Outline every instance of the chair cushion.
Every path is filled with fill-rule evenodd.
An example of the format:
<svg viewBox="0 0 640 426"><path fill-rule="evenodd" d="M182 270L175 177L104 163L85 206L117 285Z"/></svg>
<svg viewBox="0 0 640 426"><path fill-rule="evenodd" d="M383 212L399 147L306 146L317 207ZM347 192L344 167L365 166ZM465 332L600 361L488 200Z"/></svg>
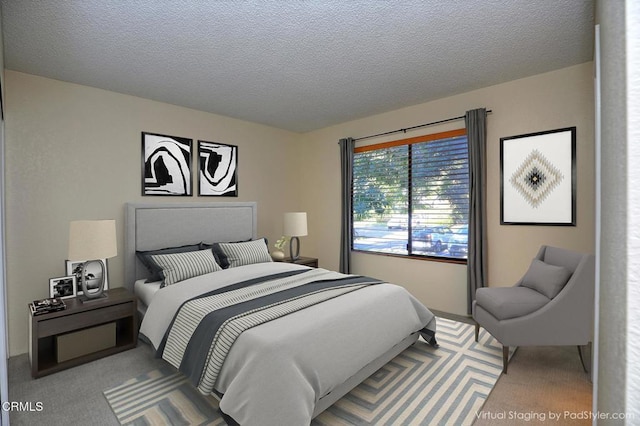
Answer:
<svg viewBox="0 0 640 426"><path fill-rule="evenodd" d="M476 303L490 313L499 320L505 320L526 315L539 309L550 301L546 296L536 291L526 287L514 286L516 287L501 287L481 288L476 291Z"/></svg>
<svg viewBox="0 0 640 426"><path fill-rule="evenodd" d="M552 299L559 293L567 282L571 275L570 271L564 267L549 264L535 258L523 278L521 285L537 291Z"/></svg>

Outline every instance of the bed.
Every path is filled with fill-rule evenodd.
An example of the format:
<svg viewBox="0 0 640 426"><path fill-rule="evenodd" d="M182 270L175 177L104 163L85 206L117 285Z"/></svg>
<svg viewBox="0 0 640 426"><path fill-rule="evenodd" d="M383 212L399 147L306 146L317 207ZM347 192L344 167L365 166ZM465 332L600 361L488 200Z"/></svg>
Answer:
<svg viewBox="0 0 640 426"><path fill-rule="evenodd" d="M257 223L257 204L253 202L224 202L217 203L127 204L125 208L125 283L139 298L139 309L142 320L140 334L172 364L189 376L204 378L193 383L202 393L212 393L220 396L220 409L229 423L270 425L306 424L422 336L435 345L435 316L401 287L364 277L346 276L335 272L282 262L258 262L195 276L164 287L150 277L150 272L137 256L136 252L183 246L230 242L241 244L258 244ZM235 300L247 293L248 312L233 318L261 317L257 322L246 325L231 344L224 345L226 358L216 365L218 349L193 343L197 334L215 334L215 339L226 341L225 333L209 331L210 326L194 325L190 341L182 334L190 325L191 317L183 312L191 305L197 312L207 300L215 306L223 299ZM263 320L267 315L251 307L258 290L271 297L293 291L297 296L270 305L284 314L270 320ZM204 367L181 369L193 356L211 362ZM215 320L234 331L231 320ZM177 352L184 357L174 362L171 355ZM290 305L297 307L287 311L282 308ZM302 288L313 288L302 295Z"/></svg>

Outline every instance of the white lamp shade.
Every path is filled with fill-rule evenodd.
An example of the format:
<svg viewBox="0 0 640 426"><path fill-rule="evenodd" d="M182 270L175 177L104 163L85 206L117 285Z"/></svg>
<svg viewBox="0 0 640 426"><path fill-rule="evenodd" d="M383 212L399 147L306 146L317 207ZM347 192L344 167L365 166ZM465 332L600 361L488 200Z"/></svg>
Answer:
<svg viewBox="0 0 640 426"><path fill-rule="evenodd" d="M294 237L307 236L307 212L289 212L284 215L284 236Z"/></svg>
<svg viewBox="0 0 640 426"><path fill-rule="evenodd" d="M69 243L68 260L75 261L80 261L104 259L113 257L117 255L116 229L115 220L83 220L79 221L71 221L69 231Z"/></svg>

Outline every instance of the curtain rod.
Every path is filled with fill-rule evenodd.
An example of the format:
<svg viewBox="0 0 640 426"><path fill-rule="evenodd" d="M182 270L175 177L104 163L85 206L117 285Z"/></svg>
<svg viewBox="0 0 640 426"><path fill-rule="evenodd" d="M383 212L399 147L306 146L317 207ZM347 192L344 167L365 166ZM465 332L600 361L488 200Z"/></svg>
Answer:
<svg viewBox="0 0 640 426"><path fill-rule="evenodd" d="M406 128L399 129L382 133L366 136L354 139L354 141L358 141L377 137L384 136L397 133L406 133L407 131L414 130L420 128L459 120L465 118L465 114L464 116L455 117L423 124L418 125ZM492 110L487 110L486 112L487 114L492 113Z"/></svg>

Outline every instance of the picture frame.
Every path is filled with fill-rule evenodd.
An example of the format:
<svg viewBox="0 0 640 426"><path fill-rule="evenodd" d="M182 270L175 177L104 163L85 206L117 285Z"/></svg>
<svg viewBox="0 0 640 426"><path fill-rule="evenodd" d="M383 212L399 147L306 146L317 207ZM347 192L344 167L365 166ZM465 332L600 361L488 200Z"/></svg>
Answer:
<svg viewBox="0 0 640 426"><path fill-rule="evenodd" d="M500 225L525 225L576 226L576 126L552 130L500 138L500 204Z"/></svg>
<svg viewBox="0 0 640 426"><path fill-rule="evenodd" d="M68 276L52 278L49 281L49 298L59 298L64 299L69 298L73 298L77 296L77 280L75 275L68 275Z"/></svg>
<svg viewBox="0 0 640 426"><path fill-rule="evenodd" d="M146 132L142 132L142 196L191 196L193 179L191 170L192 158L192 139Z"/></svg>
<svg viewBox="0 0 640 426"><path fill-rule="evenodd" d="M65 266L66 274L69 276L74 276L76 279L76 296L85 295L81 288L82 284L81 277L83 264L87 261L75 261L65 260ZM99 280L101 277L102 269L98 266L92 264L87 272L90 275L87 284L87 289L99 288ZM97 259L104 264L104 291L108 290L108 268L107 259Z"/></svg>
<svg viewBox="0 0 640 426"><path fill-rule="evenodd" d="M234 145L198 140L198 196L234 197L238 197L238 181L237 177L238 157L238 147Z"/></svg>

